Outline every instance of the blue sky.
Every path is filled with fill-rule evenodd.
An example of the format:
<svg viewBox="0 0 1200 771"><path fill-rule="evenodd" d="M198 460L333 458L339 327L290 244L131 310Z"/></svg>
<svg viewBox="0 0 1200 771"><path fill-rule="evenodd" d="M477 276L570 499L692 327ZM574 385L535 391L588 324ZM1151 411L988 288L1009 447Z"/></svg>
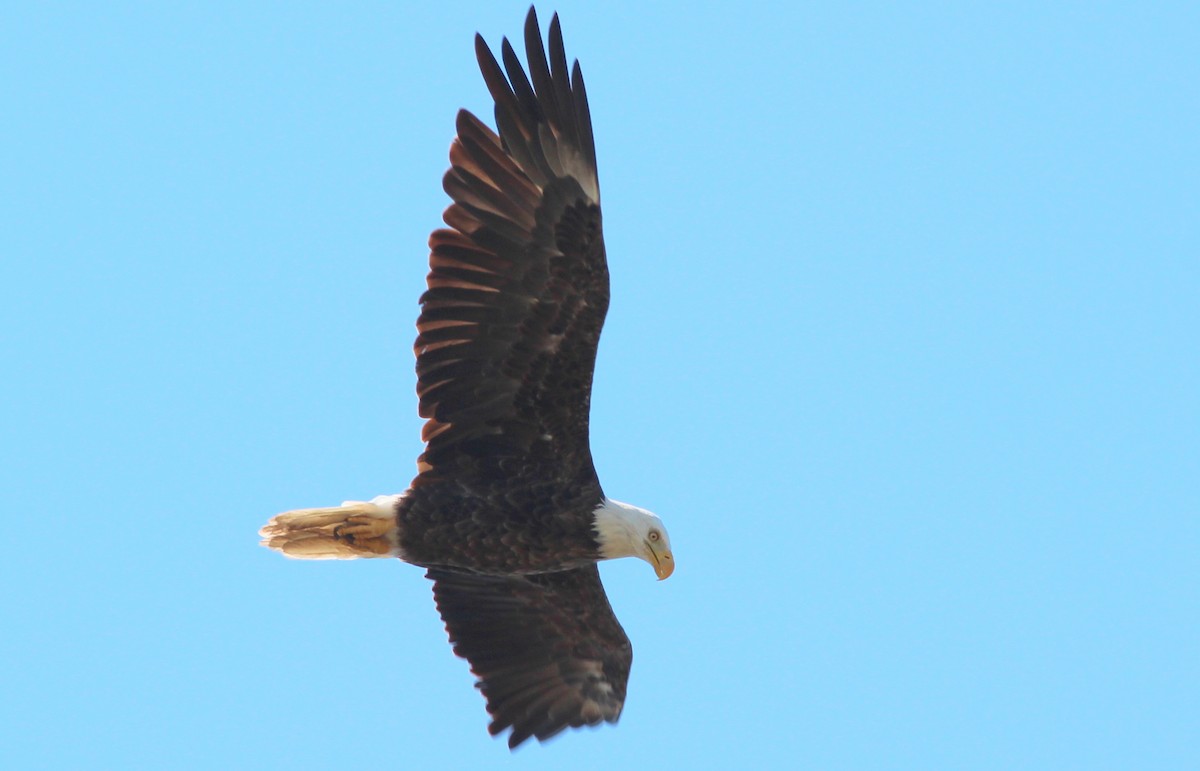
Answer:
<svg viewBox="0 0 1200 771"><path fill-rule="evenodd" d="M471 39L520 35L525 3L300 3L44 4L0 12L7 42L0 52L0 310L4 547L0 754L18 768L245 768L432 767L1179 768L1200 765L1200 356L1200 103L1200 11L1186 3L831 4L559 3L569 56L582 59L594 116L614 295L594 386L593 449L608 494L655 509L669 524L680 569L663 584L640 561L603 567L611 600L636 649L622 723L510 753L486 735L483 703L446 641L421 570L395 562L296 563L258 547L255 531L274 512L403 490L420 451L411 347L429 235L447 201L439 188L457 107L490 114Z"/></svg>

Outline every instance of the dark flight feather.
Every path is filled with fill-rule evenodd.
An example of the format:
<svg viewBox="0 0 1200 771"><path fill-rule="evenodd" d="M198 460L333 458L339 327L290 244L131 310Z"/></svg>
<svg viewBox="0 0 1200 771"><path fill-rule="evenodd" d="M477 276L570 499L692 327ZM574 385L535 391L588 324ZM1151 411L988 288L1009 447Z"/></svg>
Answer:
<svg viewBox="0 0 1200 771"><path fill-rule="evenodd" d="M489 731L494 735L511 728L508 744L512 748L532 736L544 741L566 728L617 721L623 706L633 651L605 596L595 565L575 570L521 577L486 576L431 568L426 576L434 581L434 595L456 653L469 661L492 718Z"/></svg>
<svg viewBox="0 0 1200 771"><path fill-rule="evenodd" d="M569 76L557 16L551 24L549 61L543 47L532 8L524 28L530 75L528 79L507 42L503 45L507 78L481 37L475 42L480 69L497 106L498 135L468 112L460 112L444 188L454 201L444 216L451 229L431 235L430 271L415 343L421 415L430 421L425 433L429 440L416 486L470 473L484 446L472 441L486 435L508 436L516 441L487 441L488 452L498 446L518 454L527 452L532 438L551 437L571 476L592 471L587 426L595 351L608 303L608 277L603 242L588 110L573 86L583 80Z"/></svg>

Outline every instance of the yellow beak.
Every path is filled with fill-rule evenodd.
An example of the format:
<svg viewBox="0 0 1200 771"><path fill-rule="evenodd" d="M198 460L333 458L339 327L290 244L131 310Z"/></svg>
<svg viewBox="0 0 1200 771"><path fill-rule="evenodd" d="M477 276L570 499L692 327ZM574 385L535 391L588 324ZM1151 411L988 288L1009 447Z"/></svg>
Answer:
<svg viewBox="0 0 1200 771"><path fill-rule="evenodd" d="M672 554L669 550L662 550L661 552L655 549L653 545L647 544L649 553L653 559L654 568L659 580L664 580L674 573L675 565Z"/></svg>

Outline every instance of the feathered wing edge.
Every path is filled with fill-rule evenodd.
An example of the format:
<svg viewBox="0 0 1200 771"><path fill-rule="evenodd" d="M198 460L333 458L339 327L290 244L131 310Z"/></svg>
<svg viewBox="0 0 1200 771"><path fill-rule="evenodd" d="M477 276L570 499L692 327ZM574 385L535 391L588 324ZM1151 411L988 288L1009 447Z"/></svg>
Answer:
<svg viewBox="0 0 1200 771"><path fill-rule="evenodd" d="M513 411L522 390L539 387L528 377L550 357L591 366L608 301L608 278L600 231L595 151L584 81L577 61L569 74L557 14L550 25L548 58L542 45L536 14L531 7L524 28L529 77L507 39L502 44L503 69L481 37L476 35L476 55L494 102L498 135L465 109L459 112L444 187L454 202L443 215L450 228L437 230L430 237L430 267L416 339L419 411L427 421L421 434L428 447L417 463L421 475L443 462L471 455L526 453L538 436L566 436L568 431L550 430ZM586 420L588 393L571 394ZM577 445L586 445L586 435L574 432ZM586 446L570 448L582 458Z"/></svg>
<svg viewBox="0 0 1200 771"><path fill-rule="evenodd" d="M594 140L585 86L578 60L568 72L559 18L553 15L549 30L549 58L542 44L536 12L531 6L525 22L524 40L529 69L528 77L508 38L503 39L501 49L502 69L480 34L475 37L475 46L478 63L494 102L497 127L506 148L537 185L543 188L554 178L570 177L576 179L593 204L600 201Z"/></svg>
<svg viewBox="0 0 1200 771"><path fill-rule="evenodd" d="M595 565L583 569L521 577L489 576L432 568L426 574L434 583L434 597L456 654L468 659L492 719L488 730L493 736L511 728L508 744L513 749L532 736L543 742L567 728L617 721L623 706L632 659L632 647L608 602Z"/></svg>

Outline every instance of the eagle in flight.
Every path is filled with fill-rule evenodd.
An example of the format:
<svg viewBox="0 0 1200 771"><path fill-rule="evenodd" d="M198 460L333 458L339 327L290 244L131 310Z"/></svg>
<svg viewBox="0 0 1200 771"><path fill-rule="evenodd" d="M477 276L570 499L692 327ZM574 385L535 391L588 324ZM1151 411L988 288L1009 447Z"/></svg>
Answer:
<svg viewBox="0 0 1200 771"><path fill-rule="evenodd" d="M590 394L597 346L609 301L609 279L603 237L594 139L584 83L578 61L568 70L558 15L550 23L548 56L533 7L523 28L528 75L507 38L501 44L502 67L479 34L475 40L476 57L495 105L495 132L467 110L459 111L443 187L453 201L431 238L427 290L421 297L415 345L419 413L425 420L417 475L404 493L278 514L260 530L264 545L298 559L397 558L424 568L455 653L468 660L491 717L490 734L512 729L507 742L512 749L532 736L543 741L568 728L617 721L623 706L632 658L631 645L607 601L596 564L601 560L635 556L651 564L660 580L672 575L675 564L664 523L652 512L608 498L599 484L589 445Z"/></svg>

